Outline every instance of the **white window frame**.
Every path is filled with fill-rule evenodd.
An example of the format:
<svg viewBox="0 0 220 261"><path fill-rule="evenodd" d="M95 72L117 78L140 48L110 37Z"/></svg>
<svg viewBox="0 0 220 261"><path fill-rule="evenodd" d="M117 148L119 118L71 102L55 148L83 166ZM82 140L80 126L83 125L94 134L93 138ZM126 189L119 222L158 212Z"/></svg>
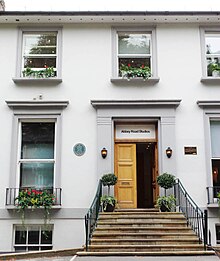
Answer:
<svg viewBox="0 0 220 261"><path fill-rule="evenodd" d="M25 227L22 225L14 225L13 234L13 245L14 251L16 246L19 247L26 247L26 251L28 251L28 247L37 247L39 248L38 251L41 251L41 247L51 247L52 250L53 248L53 242L54 228L52 224L46 226L49 226L46 228L47 231L50 226L52 233L52 240L51 244L41 244L41 231L45 229L45 225L44 225L28 224L30 225L25 225ZM40 229L36 231L39 231L39 244L28 244L28 232L30 229L30 227L35 227ZM26 240L26 244L15 244L15 237L16 229L18 228L25 229L25 231L27 234Z"/></svg>
<svg viewBox="0 0 220 261"><path fill-rule="evenodd" d="M56 152L57 134L57 119L55 118L27 118L29 119L23 118L19 118L18 121L18 144L17 163L17 182L16 187L20 187L21 174L20 171L20 165L23 163L38 163L36 162L43 163L52 163L54 164L53 181L53 188L54 188L56 183L55 181L56 165L56 161L57 157L56 156ZM21 128L22 122L28 123L28 122L32 123L33 122L42 122L40 123L46 122L44 123L52 122L55 124L54 143L54 158L52 159L21 159L21 145L22 141L21 136L22 138L22 132Z"/></svg>
<svg viewBox="0 0 220 261"><path fill-rule="evenodd" d="M24 53L23 40L23 35L26 33L33 33L33 34L49 32L55 32L57 33L57 37L56 56L56 73L57 73L56 77L51 77L55 79L57 78L60 79L62 75L61 74L61 63L62 43L62 28L58 27L56 28L52 27L38 28L33 27L29 28L25 27L21 27L18 31L18 47L17 54L18 59L17 59L16 78L24 78L22 75L23 68L24 63L24 59L23 57ZM38 80L40 79L30 78L33 79ZM46 79L43 80L49 80L50 78Z"/></svg>
<svg viewBox="0 0 220 261"><path fill-rule="evenodd" d="M151 41L150 48L151 52L150 54L142 55L135 55L132 57L136 58L145 58L150 57L151 59L150 64L151 62L151 70L152 76L149 78L158 78L157 71L157 65L156 44L156 28L154 27L147 27L149 28L143 27L134 28L122 27L118 27L116 28L112 28L112 50L113 48L112 55L113 55L112 62L112 77L113 79L118 78L122 78L118 76L118 69L119 71L118 65L119 67L118 62L119 56L125 58L127 57L131 57L133 56L129 54L128 56L124 55L119 55L118 52L118 35L121 33L139 34L140 33L151 35Z"/></svg>
<svg viewBox="0 0 220 261"><path fill-rule="evenodd" d="M205 81L205 77L206 78L210 80L219 80L220 82L220 77L216 77L218 78L212 76L208 76L207 71L207 63L206 61L207 57L213 58L214 60L214 57L219 57L220 59L220 54L212 55L214 54L206 54L206 35L211 34L215 35L219 35L219 39L220 37L220 29L218 28L208 27L204 27L206 28L200 28L201 47L201 52L202 58L201 56L202 62L202 77L203 77ZM203 79L202 80L203 82Z"/></svg>
<svg viewBox="0 0 220 261"><path fill-rule="evenodd" d="M12 151L11 156L10 182L9 185L10 188L18 188L20 179L17 162L19 149L19 122L23 120L24 121L30 121L42 119L46 120L50 119L56 121L56 134L55 141L56 139L54 151L56 152L55 159L56 165L54 175L54 188L61 188L61 146L62 124L62 113L63 109L67 107L69 103L68 101L6 101L7 105L12 109L14 114L13 119L12 133L11 150Z"/></svg>

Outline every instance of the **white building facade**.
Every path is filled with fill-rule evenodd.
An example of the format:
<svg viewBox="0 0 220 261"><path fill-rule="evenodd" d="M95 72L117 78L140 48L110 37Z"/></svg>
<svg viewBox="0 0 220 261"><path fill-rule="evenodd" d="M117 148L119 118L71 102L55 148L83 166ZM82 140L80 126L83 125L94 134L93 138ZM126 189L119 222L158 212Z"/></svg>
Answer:
<svg viewBox="0 0 220 261"><path fill-rule="evenodd" d="M155 182L156 176L166 172L171 173L180 179L191 196L201 209L208 209L208 217L213 246L220 242L220 222L218 214L217 194L220 189L220 80L218 64L220 63L220 29L219 12L0 12L0 69L1 75L0 116L2 123L0 144L2 149L0 153L1 164L0 203L0 252L69 248L82 246L85 240L84 229L84 217L93 199L99 179L104 173L118 172L121 153L128 156L124 163L130 176L135 175L132 185L124 182L126 194L130 199L126 201L118 187L115 192L121 202L121 207L130 208L138 208L153 207L160 191ZM38 193L45 187L53 190L55 197L55 204L50 211L50 217L46 235L43 209L25 211L25 226L22 225L21 216L14 203L20 189L34 188ZM136 78L128 79L122 75L120 69L122 65L130 67L149 67L151 72L149 79ZM107 148L107 157L103 160L101 153L102 148ZM171 158L166 157L166 150L169 146L172 150Z"/></svg>

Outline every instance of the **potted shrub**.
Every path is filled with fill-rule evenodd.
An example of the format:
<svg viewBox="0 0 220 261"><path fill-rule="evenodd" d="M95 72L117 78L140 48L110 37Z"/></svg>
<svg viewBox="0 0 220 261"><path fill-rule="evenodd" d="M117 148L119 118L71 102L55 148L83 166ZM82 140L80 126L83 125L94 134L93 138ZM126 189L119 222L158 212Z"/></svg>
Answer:
<svg viewBox="0 0 220 261"><path fill-rule="evenodd" d="M114 173L107 173L102 176L101 181L103 185L108 187L107 195L103 195L101 198L101 205L104 211L109 212L115 211L114 210L115 206L117 201L115 197L114 196L110 196L110 187L115 185L117 182L117 178Z"/></svg>
<svg viewBox="0 0 220 261"><path fill-rule="evenodd" d="M176 204L176 200L174 196L175 195L171 195L169 196L164 196L158 197L156 206L160 208L161 212L172 212L170 211L174 210Z"/></svg>
<svg viewBox="0 0 220 261"><path fill-rule="evenodd" d="M117 178L114 173L107 173L109 174L104 174L101 179L101 181L103 185L104 186L108 186L108 195L110 195L110 186L114 186L117 182Z"/></svg>
<svg viewBox="0 0 220 261"><path fill-rule="evenodd" d="M101 205L105 213L106 212L113 212L115 208L115 206L117 202L116 198L113 196L105 195L101 197Z"/></svg>
<svg viewBox="0 0 220 261"><path fill-rule="evenodd" d="M171 174L167 173L163 173L163 174L157 177L157 182L159 186L165 189L165 197L166 195L166 190L173 187L175 183L175 176Z"/></svg>

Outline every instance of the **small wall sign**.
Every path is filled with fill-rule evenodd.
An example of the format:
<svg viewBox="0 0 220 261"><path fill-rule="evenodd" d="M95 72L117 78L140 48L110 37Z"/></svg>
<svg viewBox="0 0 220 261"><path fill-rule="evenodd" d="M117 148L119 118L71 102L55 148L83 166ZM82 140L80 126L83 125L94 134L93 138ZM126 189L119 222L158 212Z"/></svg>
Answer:
<svg viewBox="0 0 220 261"><path fill-rule="evenodd" d="M86 149L85 145L81 143L76 143L78 144L75 144L73 148L73 152L74 152L76 156L81 156L85 154L86 150Z"/></svg>
<svg viewBox="0 0 220 261"><path fill-rule="evenodd" d="M184 147L184 154L187 155L197 155L197 147Z"/></svg>
<svg viewBox="0 0 220 261"><path fill-rule="evenodd" d="M135 124L137 125L116 125L116 139L155 139L156 137L155 125L150 125L146 124L142 125Z"/></svg>

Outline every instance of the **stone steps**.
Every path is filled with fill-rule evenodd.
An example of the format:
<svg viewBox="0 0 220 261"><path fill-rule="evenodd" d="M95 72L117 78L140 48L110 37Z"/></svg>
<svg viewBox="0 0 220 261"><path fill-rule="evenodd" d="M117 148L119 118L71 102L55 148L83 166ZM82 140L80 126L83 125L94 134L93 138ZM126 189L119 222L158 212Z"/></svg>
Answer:
<svg viewBox="0 0 220 261"><path fill-rule="evenodd" d="M165 244L155 245L150 245L138 244L134 245L132 244L128 244L126 245L90 245L88 250L90 251L103 252L115 252L119 251L121 252L125 251L134 252L153 252L164 251L168 252L189 250L190 251L202 251L203 249L203 245L195 244L177 244L169 245Z"/></svg>
<svg viewBox="0 0 220 261"><path fill-rule="evenodd" d="M134 252L124 251L108 252L104 252L86 251L77 252L77 255L80 256L115 256L113 257L122 256L141 256L139 257L146 256L195 256L197 260L197 256L208 256L215 255L215 252L213 251L206 251L202 250L196 251L184 251L179 251L177 250L172 252L163 251L159 251L155 252L147 251L137 252L139 251Z"/></svg>
<svg viewBox="0 0 220 261"><path fill-rule="evenodd" d="M167 213L160 212L156 209L128 209L124 210L117 210L112 213L100 213L96 228L94 232L87 252L79 253L79 255L96 255L100 256L105 255L150 255L174 255L178 253L180 255L190 255L211 254L211 251L204 251L204 246L199 240L195 233L191 228L187 226L187 222L182 213L173 212Z"/></svg>
<svg viewBox="0 0 220 261"><path fill-rule="evenodd" d="M163 239L167 240L172 239L186 239L184 238L191 239L198 239L194 232L182 233L163 233L159 232L155 233L145 233L141 232L129 233L122 232L116 233L110 233L108 232L107 234L103 232L102 233L98 232L96 232L93 234L93 238L104 240L111 239L136 239L134 240L141 239L152 239L154 240L160 238L158 239Z"/></svg>
<svg viewBox="0 0 220 261"><path fill-rule="evenodd" d="M91 244L94 245L105 245L108 247L111 245L160 245L164 244L165 245L170 245L168 246L175 244L177 245L182 244L199 244L199 242L198 238L176 238L170 239L172 238L165 239L161 239L161 238L156 240L151 238L152 239L146 238L148 239L141 238L137 237L139 238L127 238L105 239L104 240L99 238L100 239L95 238L91 240Z"/></svg>

